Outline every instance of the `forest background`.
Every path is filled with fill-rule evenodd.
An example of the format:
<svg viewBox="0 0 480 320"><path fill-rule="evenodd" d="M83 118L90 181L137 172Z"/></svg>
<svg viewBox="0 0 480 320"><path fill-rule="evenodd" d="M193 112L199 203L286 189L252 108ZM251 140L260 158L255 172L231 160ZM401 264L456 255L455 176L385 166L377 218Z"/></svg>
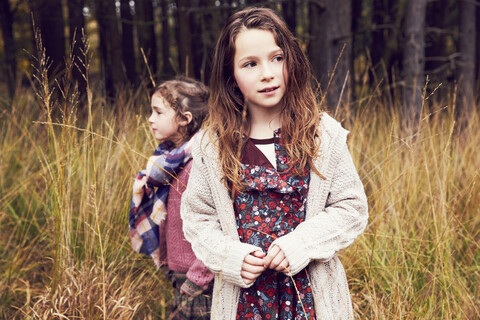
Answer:
<svg viewBox="0 0 480 320"><path fill-rule="evenodd" d="M480 83L480 0L319 0L273 1L231 0L0 0L0 238L0 319L169 319L168 305L172 295L169 282L148 258L135 254L129 245L128 228L129 193L135 172L142 168L156 145L147 123L150 91L154 84L182 73L208 83L213 46L228 15L248 5L272 7L282 15L308 55L317 79L318 101L350 131L349 147L367 192L371 217L365 233L349 248L340 253L351 288L355 315L360 319L480 319L480 214L478 94Z"/></svg>

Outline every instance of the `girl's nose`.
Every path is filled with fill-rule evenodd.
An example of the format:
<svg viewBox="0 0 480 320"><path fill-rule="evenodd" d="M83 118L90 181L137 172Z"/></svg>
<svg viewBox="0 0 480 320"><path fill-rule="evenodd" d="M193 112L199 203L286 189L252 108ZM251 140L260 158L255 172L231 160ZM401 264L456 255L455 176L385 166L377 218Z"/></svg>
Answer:
<svg viewBox="0 0 480 320"><path fill-rule="evenodd" d="M148 119L149 123L153 123L154 121L154 113L152 113L150 117Z"/></svg>
<svg viewBox="0 0 480 320"><path fill-rule="evenodd" d="M268 64L264 64L264 66L262 68L262 80L267 81L272 80L274 76L271 68Z"/></svg>

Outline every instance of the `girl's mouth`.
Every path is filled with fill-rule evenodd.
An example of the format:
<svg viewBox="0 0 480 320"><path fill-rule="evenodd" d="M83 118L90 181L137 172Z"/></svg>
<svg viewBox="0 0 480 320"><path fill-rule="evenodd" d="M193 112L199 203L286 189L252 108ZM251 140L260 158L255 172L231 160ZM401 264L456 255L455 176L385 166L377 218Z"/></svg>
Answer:
<svg viewBox="0 0 480 320"><path fill-rule="evenodd" d="M267 93L272 92L279 88L280 87L268 87L270 88L265 88L259 91L261 93Z"/></svg>

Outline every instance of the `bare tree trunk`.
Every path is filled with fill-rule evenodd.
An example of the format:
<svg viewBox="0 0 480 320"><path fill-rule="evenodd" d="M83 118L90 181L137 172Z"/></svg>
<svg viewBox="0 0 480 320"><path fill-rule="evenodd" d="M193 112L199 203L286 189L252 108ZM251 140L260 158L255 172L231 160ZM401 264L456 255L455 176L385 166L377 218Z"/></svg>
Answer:
<svg viewBox="0 0 480 320"><path fill-rule="evenodd" d="M162 73L164 77L170 77L175 74L175 72L170 60L170 34L169 17L168 4L168 0L161 0L160 5L161 3L161 15L162 35L161 33L162 45L161 49L162 55Z"/></svg>
<svg viewBox="0 0 480 320"><path fill-rule="evenodd" d="M45 48L46 54L51 60L51 66L49 70L49 77L64 71L65 63L64 64L65 54L65 33L62 0L31 0L30 2L32 10L34 13L35 25L40 28L43 43Z"/></svg>
<svg viewBox="0 0 480 320"><path fill-rule="evenodd" d="M466 120L473 110L474 102L475 75L474 70L475 70L476 24L475 20L476 16L475 12L476 8L474 3L471 1L461 0L459 8L459 50L460 56L458 70L458 85L457 108L457 115L463 115Z"/></svg>
<svg viewBox="0 0 480 320"><path fill-rule="evenodd" d="M152 0L138 0L134 3L136 3L138 9L137 14L139 18L138 23L138 28L137 28L140 46L144 51L145 55L146 55L150 70L154 74L156 74L158 69L157 66L157 50L155 32L154 10Z"/></svg>
<svg viewBox="0 0 480 320"><path fill-rule="evenodd" d="M307 52L311 63L314 74L321 83L328 81L328 77L325 73L323 66L326 66L328 62L326 49L328 46L328 39L322 35L322 26L320 22L323 18L324 12L326 8L324 4L319 2L311 1L308 4L309 19L308 30L310 40L308 44Z"/></svg>
<svg viewBox="0 0 480 320"><path fill-rule="evenodd" d="M179 62L180 72L192 77L194 76L192 44L189 9L190 5L190 0L177 0L177 33L178 55Z"/></svg>
<svg viewBox="0 0 480 320"><path fill-rule="evenodd" d="M448 4L449 0L438 0L427 4L426 17L426 23L431 31L426 34L425 62L425 70L428 75L442 75L443 67L446 63L443 59L446 55L446 40L445 31L447 27L447 17L449 8Z"/></svg>
<svg viewBox="0 0 480 320"><path fill-rule="evenodd" d="M347 76L350 67L351 43L351 4L350 0L324 0L325 7L323 9L317 1L309 3L309 33L310 39L308 52L315 76L319 79L326 96L326 102L328 107L334 109L337 105L340 99L348 102L350 93L350 86ZM333 77L329 87L328 84L333 73ZM343 95L341 93L345 83Z"/></svg>
<svg viewBox="0 0 480 320"><path fill-rule="evenodd" d="M202 82L207 83L209 82L211 74L211 66L215 44L216 44L217 38L220 32L220 19L218 10L213 9L206 12L204 12L202 21L203 27L202 38L203 46L202 57L201 76L200 78ZM203 7L207 7L214 8L215 4L215 0L200 0L200 5Z"/></svg>
<svg viewBox="0 0 480 320"><path fill-rule="evenodd" d="M14 38L13 33L13 13L11 10L10 5L8 0L0 0L0 26L2 30L2 34L4 46L5 58L5 69L4 73L6 76L9 95L13 100L16 86L16 51Z"/></svg>
<svg viewBox="0 0 480 320"><path fill-rule="evenodd" d="M386 43L384 35L386 26L388 22L387 6L384 0L373 0L372 17L372 45L370 49L370 54L372 61L372 65L375 69L379 65L383 57L383 53L387 50Z"/></svg>
<svg viewBox="0 0 480 320"><path fill-rule="evenodd" d="M436 0L427 4L426 15L426 23L428 32L425 35L425 73L432 79L431 83L435 86L446 81L449 76L448 71L450 64L447 58L448 57L447 48L447 31L449 26L447 25L448 15L452 9L450 6L450 0ZM436 92L437 97L442 97L442 93L446 90L441 89Z"/></svg>
<svg viewBox="0 0 480 320"><path fill-rule="evenodd" d="M352 44L351 48L350 67L350 73L352 93L352 100L355 101L356 99L356 94L355 90L357 81L357 76L355 72L355 58L359 55L358 48L362 46L357 45L358 39L357 35L360 34L360 23L361 19L362 11L363 0L351 0L352 12L352 21L351 30L352 38L351 42ZM363 48L360 49L363 50Z"/></svg>
<svg viewBox="0 0 480 320"><path fill-rule="evenodd" d="M405 9L405 18L404 29L405 43L403 61L403 108L406 124L413 126L418 122L422 106L422 90L425 81L424 76L424 60L425 52L424 33L425 17L427 0L408 0Z"/></svg>
<svg viewBox="0 0 480 320"><path fill-rule="evenodd" d="M124 83L124 79L125 79L122 66L122 57L121 36L119 32L119 28L118 21L115 10L115 4L114 0L103 0L97 2L97 19L99 27L100 43L100 47L102 62L102 67L105 80L105 92L107 96L112 98L115 97L116 91L116 87Z"/></svg>
<svg viewBox="0 0 480 320"><path fill-rule="evenodd" d="M70 41L74 42L73 51L73 57L75 61L72 72L73 79L77 84L80 95L84 96L86 93L86 82L84 76L86 73L84 50L85 50L82 38L84 30L84 15L83 17L84 0L71 0L67 1L68 9L68 13Z"/></svg>
<svg viewBox="0 0 480 320"><path fill-rule="evenodd" d="M122 28L122 54L123 62L125 66L126 75L129 81L133 84L137 82L136 68L136 62L134 49L133 26L133 18L130 5L130 0L121 0L121 6Z"/></svg>
<svg viewBox="0 0 480 320"><path fill-rule="evenodd" d="M235 12L235 8L233 8L231 4L234 0L233 1L229 0L220 0L220 6L222 9L220 10L220 14L221 20L224 24L230 16ZM245 0L245 5L248 6L255 6L260 0Z"/></svg>
<svg viewBox="0 0 480 320"><path fill-rule="evenodd" d="M479 93L480 91L480 40L476 40L476 62L475 66L476 82L476 90L477 94L476 99L480 99ZM477 6L476 11L476 35L480 37L480 6Z"/></svg>
<svg viewBox="0 0 480 320"><path fill-rule="evenodd" d="M290 31L294 34L296 34L296 13L297 5L295 0L292 0L288 1L283 1L282 4L282 11L285 21L289 27Z"/></svg>
<svg viewBox="0 0 480 320"><path fill-rule="evenodd" d="M191 12L189 16L190 16L190 23L192 42L191 44L192 48L192 60L194 72L191 76L197 79L201 79L202 75L202 67L203 51L204 49L202 35L205 31L202 25L203 15L201 11L200 5L198 0L191 0L190 8Z"/></svg>
<svg viewBox="0 0 480 320"><path fill-rule="evenodd" d="M400 38L401 23L403 16L400 5L398 0L373 0L372 25L372 44L369 49L373 67L377 71L370 83L372 86L376 86L379 79L385 79L388 85L393 84L395 73L398 69L401 63L401 51L399 38ZM393 90L389 93L393 94Z"/></svg>

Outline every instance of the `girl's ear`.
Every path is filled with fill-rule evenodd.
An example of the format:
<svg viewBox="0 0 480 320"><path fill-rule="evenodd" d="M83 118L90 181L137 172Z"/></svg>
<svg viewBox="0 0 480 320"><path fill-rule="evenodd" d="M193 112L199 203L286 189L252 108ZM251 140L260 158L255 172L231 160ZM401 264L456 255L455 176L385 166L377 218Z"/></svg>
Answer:
<svg viewBox="0 0 480 320"><path fill-rule="evenodd" d="M193 117L192 113L188 111L182 114L184 118L178 122L178 125L181 126L185 126L189 124L192 121Z"/></svg>

